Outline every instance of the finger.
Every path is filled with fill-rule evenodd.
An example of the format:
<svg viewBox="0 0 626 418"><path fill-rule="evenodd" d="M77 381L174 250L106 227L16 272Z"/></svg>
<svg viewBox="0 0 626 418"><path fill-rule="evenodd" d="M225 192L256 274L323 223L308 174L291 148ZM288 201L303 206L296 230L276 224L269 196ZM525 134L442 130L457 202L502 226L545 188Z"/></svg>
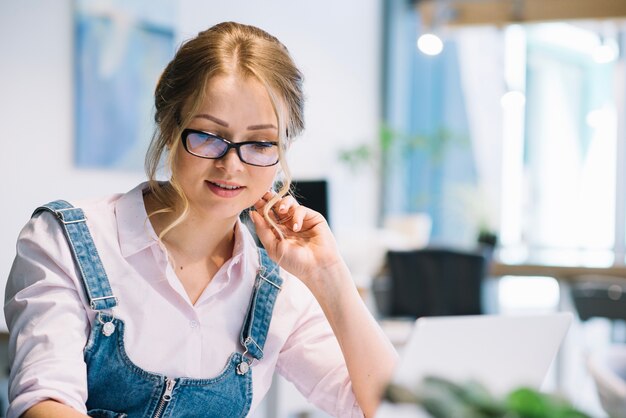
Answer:
<svg viewBox="0 0 626 418"><path fill-rule="evenodd" d="M261 198L254 203L254 208L257 210L261 210L273 196L274 195L270 192L266 192Z"/></svg>
<svg viewBox="0 0 626 418"><path fill-rule="evenodd" d="M291 209L296 207L300 205L299 204L294 197L290 195L285 195L278 203L278 211L281 215L282 214L288 213Z"/></svg>
<svg viewBox="0 0 626 418"><path fill-rule="evenodd" d="M270 216L275 223L284 224L289 224L291 222L295 208L300 206L294 197L290 195L286 195L272 205L269 212ZM255 209L260 212L264 212L267 204L268 203L266 199L272 199L276 193L268 192L254 204Z"/></svg>
<svg viewBox="0 0 626 418"><path fill-rule="evenodd" d="M255 211L251 211L250 216L255 226L255 230L257 235L264 246L267 249L273 248L276 242L279 238L274 230L266 221L261 214Z"/></svg>
<svg viewBox="0 0 626 418"><path fill-rule="evenodd" d="M273 198L277 193L272 190L268 190L261 198L261 199L266 201L267 202Z"/></svg>
<svg viewBox="0 0 626 418"><path fill-rule="evenodd" d="M298 205L294 210L291 216L291 223L290 227L295 233L301 230L304 224L304 221L307 215L310 211L310 209L304 206Z"/></svg>
<svg viewBox="0 0 626 418"><path fill-rule="evenodd" d="M289 196L284 199L279 209L279 218L278 222L295 233L302 229L305 220L311 210L308 208L299 204L292 196Z"/></svg>

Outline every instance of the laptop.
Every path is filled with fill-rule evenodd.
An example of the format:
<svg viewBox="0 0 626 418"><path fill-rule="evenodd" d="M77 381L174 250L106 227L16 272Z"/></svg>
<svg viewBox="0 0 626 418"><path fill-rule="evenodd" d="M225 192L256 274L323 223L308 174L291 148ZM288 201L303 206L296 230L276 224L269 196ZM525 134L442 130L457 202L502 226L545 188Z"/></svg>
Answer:
<svg viewBox="0 0 626 418"><path fill-rule="evenodd" d="M423 377L430 375L446 378L462 384L470 379L480 381L493 395L500 396L522 386L540 389L569 327L573 317L572 313L552 313L535 315L494 315L427 317L420 318L416 321L406 345L401 349L401 357L392 382L414 388Z"/></svg>

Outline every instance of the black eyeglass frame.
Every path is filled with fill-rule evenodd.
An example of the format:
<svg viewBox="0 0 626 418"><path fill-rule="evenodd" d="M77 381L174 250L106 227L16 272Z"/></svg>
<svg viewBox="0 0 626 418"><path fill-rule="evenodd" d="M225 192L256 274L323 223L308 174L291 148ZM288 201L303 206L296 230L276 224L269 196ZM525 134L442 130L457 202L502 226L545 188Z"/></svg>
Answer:
<svg viewBox="0 0 626 418"><path fill-rule="evenodd" d="M244 160L241 154L240 148L245 145L253 144L254 145L262 145L266 146L268 145L277 146L280 144L275 141L255 141L233 142L217 135L209 132L188 128L185 128L181 134L181 139L184 149L193 156L206 159L222 159L233 147L236 151L239 159L244 163L252 166L261 167L270 167L278 164L280 158L278 155L276 162L268 165L261 165L250 163ZM187 139L188 135L192 133L203 134L221 141L226 144L227 147L221 155L214 157L210 157L197 154L191 151L188 146Z"/></svg>

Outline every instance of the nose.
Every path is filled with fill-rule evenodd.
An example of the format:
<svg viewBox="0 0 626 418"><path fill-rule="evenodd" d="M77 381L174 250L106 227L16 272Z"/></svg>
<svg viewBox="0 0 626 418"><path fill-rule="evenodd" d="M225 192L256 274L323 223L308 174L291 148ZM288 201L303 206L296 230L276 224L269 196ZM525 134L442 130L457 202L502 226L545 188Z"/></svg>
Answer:
<svg viewBox="0 0 626 418"><path fill-rule="evenodd" d="M227 152L224 156L216 160L216 166L221 167L227 171L242 171L244 167L244 163L240 159L236 149L232 148L227 151Z"/></svg>

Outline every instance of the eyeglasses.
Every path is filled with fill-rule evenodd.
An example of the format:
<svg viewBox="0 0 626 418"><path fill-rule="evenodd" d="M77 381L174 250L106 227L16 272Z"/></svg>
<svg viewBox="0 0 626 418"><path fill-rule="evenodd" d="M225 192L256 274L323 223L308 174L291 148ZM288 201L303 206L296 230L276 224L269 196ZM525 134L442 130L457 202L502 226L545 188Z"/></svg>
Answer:
<svg viewBox="0 0 626 418"><path fill-rule="evenodd" d="M265 141L248 141L235 143L211 133L192 129L185 129L182 133L181 138L186 151L195 156L208 159L219 159L225 156L231 148L235 149L240 160L245 163L250 165L263 167L272 166L278 163L279 159L279 151L277 142Z"/></svg>

